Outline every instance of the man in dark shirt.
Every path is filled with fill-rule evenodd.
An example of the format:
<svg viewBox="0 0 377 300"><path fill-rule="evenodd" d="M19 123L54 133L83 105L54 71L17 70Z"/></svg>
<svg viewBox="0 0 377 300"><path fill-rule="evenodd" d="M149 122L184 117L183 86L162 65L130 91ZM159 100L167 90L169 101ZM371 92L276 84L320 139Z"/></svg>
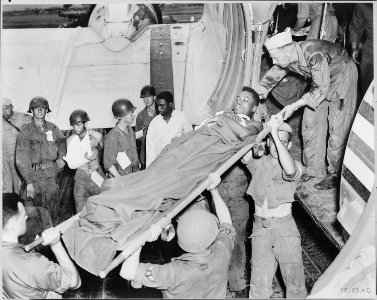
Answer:
<svg viewBox="0 0 377 300"><path fill-rule="evenodd" d="M304 161L306 166L306 173L301 180L305 181L314 178L323 179L314 186L317 190L329 189L339 184L339 174L341 167L347 138L356 112L357 92L357 69L355 63L350 59L346 50L335 43L323 40L308 40L297 43L293 41L289 30L271 37L266 41L265 45L273 61L274 65L264 76L256 88L262 99L266 98L269 92L291 71L312 80L310 91L306 93L297 101L285 107L280 113L286 121L299 107L305 107L302 124L303 148ZM329 133L328 144L326 148L327 137ZM326 169L326 154L328 165Z"/></svg>
<svg viewBox="0 0 377 300"><path fill-rule="evenodd" d="M133 123L134 117L134 112L136 108L128 99L117 99L112 106L112 111L114 116L118 121L115 126L106 136L104 142L104 168L110 173L112 177L117 177L129 174L140 170L136 146L136 140L135 133L130 125Z"/></svg>
<svg viewBox="0 0 377 300"><path fill-rule="evenodd" d="M157 114L155 104L155 99L156 93L154 87L149 85L146 85L141 89L140 96L144 101L145 105L145 108L139 112L136 118L136 124L135 128L136 132L143 130L143 136L141 137L140 146L139 157L141 165L141 169L145 169L146 165L146 133L149 125L152 120Z"/></svg>
<svg viewBox="0 0 377 300"><path fill-rule="evenodd" d="M359 53L359 44L361 40L362 34L365 33L366 39L364 45L363 43L360 65L360 78L361 96L363 97L369 86L374 77L373 68L373 3L356 3L354 7L353 16L352 20L349 27L350 33L350 39L352 46L352 57L355 62L358 63Z"/></svg>

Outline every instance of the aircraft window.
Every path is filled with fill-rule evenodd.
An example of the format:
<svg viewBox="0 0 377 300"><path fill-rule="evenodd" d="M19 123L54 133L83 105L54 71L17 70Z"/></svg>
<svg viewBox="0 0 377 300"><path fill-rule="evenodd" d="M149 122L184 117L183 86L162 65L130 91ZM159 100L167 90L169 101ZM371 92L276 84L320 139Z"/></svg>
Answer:
<svg viewBox="0 0 377 300"><path fill-rule="evenodd" d="M61 5L25 5L3 4L3 29L16 28L45 28L74 27L80 26L87 27L89 18L95 6L90 4L74 5L69 4ZM204 5L192 3L182 4L162 4L153 4L159 19L159 23L167 24L178 23L187 23L196 22L200 20L203 14Z"/></svg>

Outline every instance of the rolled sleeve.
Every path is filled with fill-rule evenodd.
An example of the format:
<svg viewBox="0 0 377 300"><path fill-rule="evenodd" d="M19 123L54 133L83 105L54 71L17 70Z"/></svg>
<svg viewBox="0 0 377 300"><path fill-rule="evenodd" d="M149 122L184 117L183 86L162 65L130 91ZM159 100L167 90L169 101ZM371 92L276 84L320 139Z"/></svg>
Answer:
<svg viewBox="0 0 377 300"><path fill-rule="evenodd" d="M302 164L300 162L296 161L294 161L295 165L295 173L291 176L287 175L284 171L284 170L282 171L283 177L284 180L292 182L299 181L303 173L304 168Z"/></svg>
<svg viewBox="0 0 377 300"><path fill-rule="evenodd" d="M303 95L302 99L306 104L314 109L316 109L322 101L324 101L329 90L330 86L330 73L327 58L325 54L316 52L309 59L308 64L310 68L312 77L312 86L311 91Z"/></svg>
<svg viewBox="0 0 377 300"><path fill-rule="evenodd" d="M62 293L69 289L72 280L71 276L69 272L63 269L57 264L50 261L44 256L40 256L39 260L36 263L37 268L34 268L33 279L35 281L36 287L42 290L54 291L58 293Z"/></svg>
<svg viewBox="0 0 377 300"><path fill-rule="evenodd" d="M225 246L229 253L229 255L232 255L233 250L234 246L235 236L236 234L235 229L231 224L225 223L221 223L220 226L218 235L216 239L216 241L221 243Z"/></svg>
<svg viewBox="0 0 377 300"><path fill-rule="evenodd" d="M165 289L174 288L179 277L178 273L174 271L175 269L176 262L172 262L167 264L161 265L146 263L140 263L137 269L135 278L132 282L132 286L139 289L142 285L144 286L151 287L159 289Z"/></svg>

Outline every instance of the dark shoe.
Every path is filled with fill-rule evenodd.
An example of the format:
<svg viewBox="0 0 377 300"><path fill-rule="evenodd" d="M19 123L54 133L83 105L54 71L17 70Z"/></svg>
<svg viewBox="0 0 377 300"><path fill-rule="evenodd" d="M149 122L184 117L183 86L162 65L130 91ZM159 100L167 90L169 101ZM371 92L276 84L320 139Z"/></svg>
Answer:
<svg viewBox="0 0 377 300"><path fill-rule="evenodd" d="M238 291L235 292L235 298L249 298L247 293L247 289L245 287L245 289Z"/></svg>
<svg viewBox="0 0 377 300"><path fill-rule="evenodd" d="M302 182L306 182L316 177L311 175L305 174L303 175L302 176L300 181Z"/></svg>
<svg viewBox="0 0 377 300"><path fill-rule="evenodd" d="M318 190L328 190L334 187L339 183L338 176L337 176L334 174L327 174L325 178L320 182L314 185L314 188Z"/></svg>

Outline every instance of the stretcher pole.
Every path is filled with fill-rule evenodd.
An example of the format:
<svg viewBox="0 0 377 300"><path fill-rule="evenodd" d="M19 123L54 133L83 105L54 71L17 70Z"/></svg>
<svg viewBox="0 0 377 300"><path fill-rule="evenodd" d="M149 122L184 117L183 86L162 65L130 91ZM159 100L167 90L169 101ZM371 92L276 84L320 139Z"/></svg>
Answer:
<svg viewBox="0 0 377 300"><path fill-rule="evenodd" d="M212 179L207 178L199 184L187 197L180 200L164 213L163 213L161 218L155 223L163 228L169 224L174 217L178 214L199 195L212 184ZM104 278L106 277L108 273L114 269L128 258L138 249L143 246L150 237L150 232L149 227L141 233L131 241L130 241L125 250L120 253L109 265L109 266L99 273L99 277ZM243 147L214 172L220 176L232 166L236 162L246 154L253 146L257 144L270 133L272 127L268 126L257 135L256 140L252 143Z"/></svg>
<svg viewBox="0 0 377 300"><path fill-rule="evenodd" d="M77 213L77 214L66 220L60 224L55 227L60 233L64 233L75 221L79 219L79 217L80 213ZM29 244L25 245L25 251L29 252L31 250L37 246L43 243L44 241L42 237L38 237L38 238Z"/></svg>

